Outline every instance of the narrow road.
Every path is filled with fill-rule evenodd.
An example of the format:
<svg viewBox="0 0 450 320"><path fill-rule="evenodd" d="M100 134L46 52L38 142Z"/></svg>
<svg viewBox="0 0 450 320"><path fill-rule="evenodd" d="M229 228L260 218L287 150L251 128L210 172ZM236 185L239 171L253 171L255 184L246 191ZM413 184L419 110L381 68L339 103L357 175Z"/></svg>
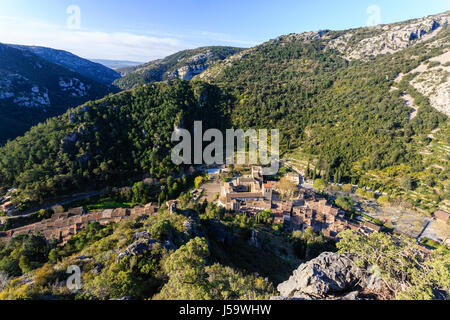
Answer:
<svg viewBox="0 0 450 320"><path fill-rule="evenodd" d="M20 215L14 216L7 216L3 218L7 220L10 219L14 219L26 217L30 216L40 211L41 210L46 210L51 208L56 205L65 205L76 201L103 194L107 191L105 190L100 190L102 191L97 191L89 193L81 194L78 195L69 199L64 200L47 205L46 206L39 209L33 209L35 210Z"/></svg>
<svg viewBox="0 0 450 320"><path fill-rule="evenodd" d="M45 205L45 206L38 209L34 209L31 211L15 216L7 216L3 217L4 220L21 218L30 216L40 211L41 210L46 210L51 208L56 205L64 205L80 200L99 195L106 193L106 190L100 190L102 191L97 191L88 193L78 194L67 199L55 202L51 204ZM205 166L201 165L195 167L195 172L201 171L205 169ZM181 178L182 174L175 178ZM188 173L184 173L189 175L191 175Z"/></svg>

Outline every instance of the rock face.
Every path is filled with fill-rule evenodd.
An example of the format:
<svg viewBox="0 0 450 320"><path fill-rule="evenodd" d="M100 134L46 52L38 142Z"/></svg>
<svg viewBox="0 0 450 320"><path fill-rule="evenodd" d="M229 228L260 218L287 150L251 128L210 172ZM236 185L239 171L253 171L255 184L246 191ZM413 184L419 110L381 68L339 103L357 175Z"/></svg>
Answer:
<svg viewBox="0 0 450 320"><path fill-rule="evenodd" d="M253 229L251 237L248 242L249 245L255 247L259 249L261 249L263 248L261 239L260 239L257 231Z"/></svg>
<svg viewBox="0 0 450 320"><path fill-rule="evenodd" d="M217 61L214 58L214 54L210 49L204 52L189 58L182 59L178 62L185 64L183 66L168 74L168 79L176 79L191 80L195 76L201 73L207 69Z"/></svg>
<svg viewBox="0 0 450 320"><path fill-rule="evenodd" d="M114 82L117 86L123 89L129 89L139 85L155 82L178 79L186 80L190 80L202 73L210 67L232 55L242 51L242 48L226 47L204 47L196 49L181 51L165 58L149 62L145 64L128 68L124 68L119 70L123 77Z"/></svg>
<svg viewBox="0 0 450 320"><path fill-rule="evenodd" d="M446 12L441 14L424 18L394 24L374 26L363 30L367 35L361 38L357 33L347 33L330 41L328 45L329 48L336 49L343 53L348 60L363 59L370 57L374 57L383 54L389 54L397 52L406 48L436 37L448 24L450 19L450 12ZM349 45L351 40L355 44Z"/></svg>
<svg viewBox="0 0 450 320"><path fill-rule="evenodd" d="M147 239L148 235L144 234L139 234L141 235L136 234L134 238L139 237L141 238L127 247L124 251L119 253L116 258L117 261L121 261L125 257L142 255L152 251L155 244L159 244L163 247L169 250L174 250L177 248L170 242L163 243L153 239Z"/></svg>
<svg viewBox="0 0 450 320"><path fill-rule="evenodd" d="M366 60L371 57L375 57L384 54L391 54L402 50L406 48L426 41L436 37L449 24L450 18L450 12L445 12L440 14L423 18L393 24L381 25L350 30L339 34L329 30L324 30L312 32L307 32L299 34L291 34L279 37L270 41L273 43L280 43L292 41L301 41L308 42L319 39L325 40L327 48L337 50L343 54L347 60Z"/></svg>
<svg viewBox="0 0 450 320"><path fill-rule="evenodd" d="M450 117L450 49L447 49L447 51L441 55L431 58L423 63L418 67L407 74L409 75L413 75L414 78L409 83L416 88L420 93L429 98L431 104L434 108Z"/></svg>
<svg viewBox="0 0 450 320"><path fill-rule="evenodd" d="M362 271L355 267L351 259L346 256L328 252L322 254L318 257L304 264L300 265L298 269L294 271L292 276L286 281L280 284L277 288L281 295L281 299L286 299L290 298L299 299L324 299L337 296L344 296L340 299L356 299L355 287L363 277Z"/></svg>

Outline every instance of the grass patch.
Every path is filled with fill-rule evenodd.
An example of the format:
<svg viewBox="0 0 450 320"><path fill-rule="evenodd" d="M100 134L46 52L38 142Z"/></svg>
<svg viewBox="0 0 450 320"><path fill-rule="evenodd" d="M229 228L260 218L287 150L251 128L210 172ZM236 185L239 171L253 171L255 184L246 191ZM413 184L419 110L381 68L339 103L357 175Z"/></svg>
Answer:
<svg viewBox="0 0 450 320"><path fill-rule="evenodd" d="M66 211L72 208L80 207L84 207L86 211L106 209L127 208L134 208L135 204L128 202L124 202L119 200L112 197L97 196L92 197L73 202L64 207L65 211Z"/></svg>
<svg viewBox="0 0 450 320"><path fill-rule="evenodd" d="M105 198L101 199L98 203L86 205L86 208L89 210L108 209L123 208L130 208L134 207L134 204L129 202L124 202L108 197L110 198Z"/></svg>
<svg viewBox="0 0 450 320"><path fill-rule="evenodd" d="M434 250L440 249L440 248L445 250L448 253L450 253L450 250L449 250L444 246L433 240L425 237L420 242L421 244L430 249L436 249Z"/></svg>

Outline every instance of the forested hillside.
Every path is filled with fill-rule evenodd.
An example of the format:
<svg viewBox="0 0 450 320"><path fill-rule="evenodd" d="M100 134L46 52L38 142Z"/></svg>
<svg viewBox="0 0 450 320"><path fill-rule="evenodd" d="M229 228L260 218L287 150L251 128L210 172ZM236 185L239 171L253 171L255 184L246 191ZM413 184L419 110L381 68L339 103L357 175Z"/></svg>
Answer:
<svg viewBox="0 0 450 320"><path fill-rule="evenodd" d="M192 85L187 82L178 81L168 85L157 84L109 96L68 111L64 115L50 119L34 127L22 137L7 143L0 151L0 185L19 187L16 200L23 203L40 201L51 196L59 195L89 187L104 187L108 185L126 184L145 173L160 178L176 172L180 169L174 166L170 159L170 152L173 145L170 141L173 129L178 125L189 128L194 120L203 120L205 128L209 127L220 128L227 123L223 120L222 103L223 98L217 88L201 83Z"/></svg>
<svg viewBox="0 0 450 320"><path fill-rule="evenodd" d="M420 107L417 117L410 119L411 108L405 105L400 92L391 90L397 75L413 69L428 57L442 54L449 46L428 49L424 43L394 54L378 56L367 62L359 61L347 62L338 51L326 48L327 41L318 39L309 41L285 39L282 38L262 45L254 49L244 58L223 69L219 75L210 81L231 93L236 99L232 114L233 123L238 127L279 128L283 134L282 143L284 149L302 148L306 152L325 161L323 168L330 179L336 176L348 179L352 178L350 170L353 162L361 160L366 157L372 159L368 168L381 168L400 162L411 163L417 170L421 170L421 157L415 151L411 138L416 135L431 131L447 121L447 117L432 108L426 98L418 99ZM447 38L449 34L447 29L441 36Z"/></svg>

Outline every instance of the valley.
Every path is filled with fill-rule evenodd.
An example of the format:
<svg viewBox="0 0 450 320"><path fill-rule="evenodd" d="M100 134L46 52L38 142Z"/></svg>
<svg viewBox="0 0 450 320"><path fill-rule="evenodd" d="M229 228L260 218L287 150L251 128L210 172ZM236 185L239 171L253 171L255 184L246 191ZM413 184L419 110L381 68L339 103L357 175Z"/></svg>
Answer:
<svg viewBox="0 0 450 320"><path fill-rule="evenodd" d="M65 51L41 47L0 44L0 300L26 299L135 300L348 300L448 299L450 290L450 108L450 33L448 12L392 24L335 31L331 30L286 34L250 48L210 46L186 50L143 64L122 60L86 60ZM221 136L230 128L280 130L280 168L275 175L264 175L261 163L216 165L175 163L173 132L183 130L203 138L190 144L191 158L209 144L202 134L212 128ZM82 268L82 288L74 291L65 286L68 268L74 265Z"/></svg>

